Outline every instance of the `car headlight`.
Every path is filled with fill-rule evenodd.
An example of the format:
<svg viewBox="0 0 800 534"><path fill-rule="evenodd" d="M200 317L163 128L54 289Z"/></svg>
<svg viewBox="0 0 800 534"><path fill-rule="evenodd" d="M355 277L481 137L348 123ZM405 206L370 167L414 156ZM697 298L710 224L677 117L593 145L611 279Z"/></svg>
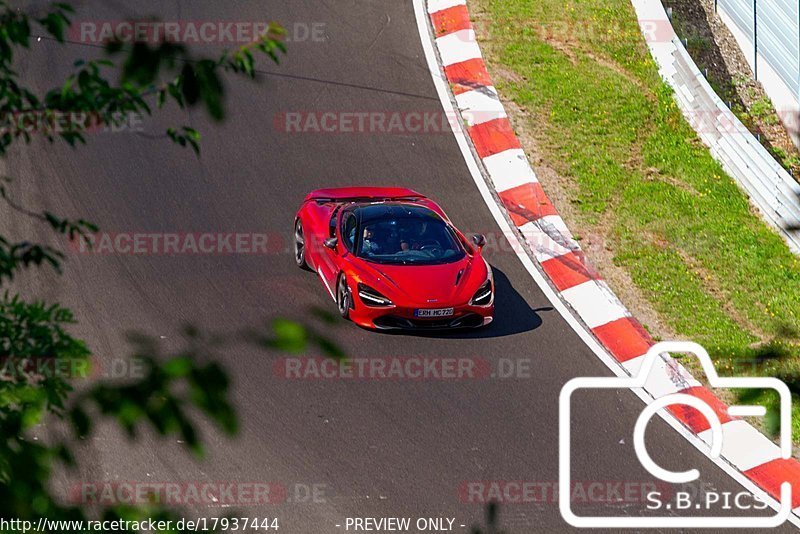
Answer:
<svg viewBox="0 0 800 534"><path fill-rule="evenodd" d="M471 305L481 306L485 306L490 304L492 300L493 291L492 280L490 277L476 292L472 298L470 302Z"/></svg>
<svg viewBox="0 0 800 534"><path fill-rule="evenodd" d="M358 292L359 296L365 305L373 307L383 307L392 306L393 302L372 288L364 284L358 283Z"/></svg>

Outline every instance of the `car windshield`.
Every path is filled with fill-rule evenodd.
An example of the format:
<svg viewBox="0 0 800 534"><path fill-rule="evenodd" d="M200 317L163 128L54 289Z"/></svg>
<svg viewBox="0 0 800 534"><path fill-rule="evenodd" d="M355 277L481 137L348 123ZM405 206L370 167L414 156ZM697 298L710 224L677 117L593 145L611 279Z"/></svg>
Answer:
<svg viewBox="0 0 800 534"><path fill-rule="evenodd" d="M359 222L357 229L351 230L347 239L354 243L357 256L370 261L386 264L413 265L425 265L454 262L464 257L465 253L463 248L450 227L434 212L421 206L387 205L382 204L363 207L356 210L356 218Z"/></svg>

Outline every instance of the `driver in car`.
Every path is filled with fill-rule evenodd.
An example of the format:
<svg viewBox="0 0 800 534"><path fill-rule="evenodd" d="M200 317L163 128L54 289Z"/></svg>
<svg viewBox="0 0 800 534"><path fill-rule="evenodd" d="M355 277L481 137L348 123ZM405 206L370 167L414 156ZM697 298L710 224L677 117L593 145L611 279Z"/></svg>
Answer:
<svg viewBox="0 0 800 534"><path fill-rule="evenodd" d="M375 240L375 236L374 231L370 228L365 228L364 230L362 242L362 252L366 252L374 254L379 252L380 248L379 244Z"/></svg>
<svg viewBox="0 0 800 534"><path fill-rule="evenodd" d="M413 234L406 244L408 248L403 250L421 250L425 245L430 245L432 240L428 233L428 227L427 222L424 221L415 223Z"/></svg>

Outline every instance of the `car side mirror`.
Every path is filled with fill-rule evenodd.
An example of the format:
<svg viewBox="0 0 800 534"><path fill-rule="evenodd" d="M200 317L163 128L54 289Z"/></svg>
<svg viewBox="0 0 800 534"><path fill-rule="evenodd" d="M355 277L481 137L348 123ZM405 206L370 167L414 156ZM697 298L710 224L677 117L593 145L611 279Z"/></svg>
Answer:
<svg viewBox="0 0 800 534"><path fill-rule="evenodd" d="M479 248L483 248L484 247L486 243L486 239L484 235L480 234L474 234L471 238L473 243Z"/></svg>
<svg viewBox="0 0 800 534"><path fill-rule="evenodd" d="M338 240L337 238L333 237L334 238L329 238L325 239L323 243L325 247L334 251L335 251L337 246Z"/></svg>

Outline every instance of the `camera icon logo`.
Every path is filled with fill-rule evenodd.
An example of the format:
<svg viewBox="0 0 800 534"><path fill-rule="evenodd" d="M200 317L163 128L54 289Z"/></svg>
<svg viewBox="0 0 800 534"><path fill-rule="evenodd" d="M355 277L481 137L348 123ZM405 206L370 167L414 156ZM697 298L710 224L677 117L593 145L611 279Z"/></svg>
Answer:
<svg viewBox="0 0 800 534"><path fill-rule="evenodd" d="M782 525L791 515L791 483L785 482L781 485L780 506L776 515L757 517L624 517L578 516L571 509L571 455L571 397L577 390L643 389L658 358L665 353L692 353L698 358L712 388L775 390L780 396L780 450L782 459L790 459L792 450L791 433L791 394L786 384L777 378L767 377L719 377L706 350L698 343L674 341L657 343L647 352L635 377L581 377L570 380L562 388L559 398L559 487L559 506L562 517L572 526L583 528L766 528ZM647 423L659 410L677 404L687 405L699 411L710 422L710 446L701 445L700 449L715 461L723 454L723 426L713 408L700 398L681 393L674 393L656 398L645 407L639 416L633 430L634 449L641 464L651 475L665 482L678 484L695 481L701 476L697 469L675 472L664 469L653 460L646 449L644 436ZM764 416L767 410L761 406L730 406L727 414L732 417ZM760 490L755 494L767 503L773 501L766 493Z"/></svg>

